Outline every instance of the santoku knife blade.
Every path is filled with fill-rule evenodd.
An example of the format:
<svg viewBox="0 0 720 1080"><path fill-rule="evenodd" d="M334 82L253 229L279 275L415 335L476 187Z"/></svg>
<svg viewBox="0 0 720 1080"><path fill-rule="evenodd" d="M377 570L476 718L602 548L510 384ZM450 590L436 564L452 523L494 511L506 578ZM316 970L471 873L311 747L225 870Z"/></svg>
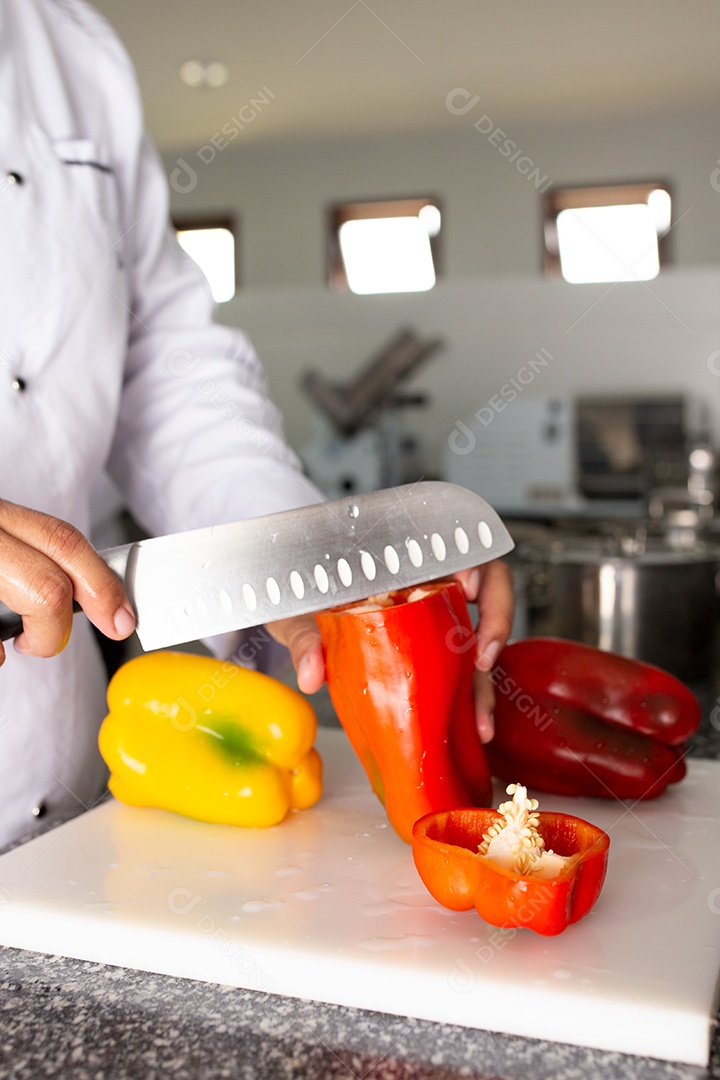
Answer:
<svg viewBox="0 0 720 1080"><path fill-rule="evenodd" d="M442 481L424 481L260 517L149 539L99 552L121 579L137 616L137 635L144 650L157 649L360 600L370 596L444 577L457 571L501 557L512 550L514 542L494 509L476 493ZM22 619L0 604L0 641L21 632Z"/></svg>

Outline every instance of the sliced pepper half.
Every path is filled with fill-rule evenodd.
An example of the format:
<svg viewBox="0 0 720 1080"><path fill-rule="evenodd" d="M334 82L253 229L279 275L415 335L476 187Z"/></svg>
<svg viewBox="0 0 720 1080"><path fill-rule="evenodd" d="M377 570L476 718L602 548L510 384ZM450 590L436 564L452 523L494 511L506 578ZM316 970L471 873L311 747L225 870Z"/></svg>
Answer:
<svg viewBox="0 0 720 1080"><path fill-rule="evenodd" d="M517 805L514 799L512 804L503 804L500 809L464 808L428 813L414 825L412 847L415 865L426 888L441 905L455 911L477 910L486 923L503 928L527 928L543 935L556 935L588 913L598 899L605 879L610 838L603 830L580 818L560 813L536 812L537 804L533 799L529 809L532 858L507 859L508 845L501 840L502 833L513 826L511 806ZM525 789L511 784L509 792L515 789L524 795ZM500 840L499 850L493 851L493 839Z"/></svg>
<svg viewBox="0 0 720 1080"><path fill-rule="evenodd" d="M109 786L116 799L133 805L159 807L207 822L249 826L271 826L283 820L291 809L311 807L320 797L322 786L322 762L313 746L317 723L313 709L301 694L266 675L208 657L161 651L142 655L127 662L116 673L108 686L108 713L99 732L99 749L111 773Z"/></svg>

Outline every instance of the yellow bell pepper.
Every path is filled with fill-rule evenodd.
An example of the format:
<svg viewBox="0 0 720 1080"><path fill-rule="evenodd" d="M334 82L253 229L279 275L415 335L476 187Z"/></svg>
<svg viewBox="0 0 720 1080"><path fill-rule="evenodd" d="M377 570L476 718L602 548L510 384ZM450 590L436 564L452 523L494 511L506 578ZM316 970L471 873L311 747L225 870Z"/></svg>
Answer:
<svg viewBox="0 0 720 1080"><path fill-rule="evenodd" d="M108 688L108 714L99 730L99 749L111 772L109 787L116 799L128 804L163 808L204 821L256 827L278 824L293 809L309 808L319 799L322 788L322 761L313 746L317 724L313 709L300 693L265 675L209 657L164 651L145 654L126 662L113 677Z"/></svg>

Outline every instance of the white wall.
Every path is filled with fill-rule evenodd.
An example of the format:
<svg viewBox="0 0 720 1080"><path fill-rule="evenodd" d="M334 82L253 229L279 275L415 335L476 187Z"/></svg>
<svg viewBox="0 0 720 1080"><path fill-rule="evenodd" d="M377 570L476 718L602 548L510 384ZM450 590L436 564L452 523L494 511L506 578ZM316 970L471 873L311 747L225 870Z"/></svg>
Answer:
<svg viewBox="0 0 720 1080"><path fill-rule="evenodd" d="M532 276L491 278L441 285L429 293L371 297L336 296L321 288L249 289L223 308L223 320L245 326L265 362L273 396L285 414L286 430L292 444L300 448L314 431L313 410L297 388L301 374L312 367L340 382L351 377L401 326L411 326L427 336L440 336L445 344L407 384L430 392L431 407L417 413L418 428L431 453L430 468L439 462L455 422L480 408L539 353L553 358L539 370L525 393L636 392L685 391L707 404L718 441L720 432L720 267L670 271L653 282L606 286L573 286Z"/></svg>
<svg viewBox="0 0 720 1080"><path fill-rule="evenodd" d="M464 116L448 116L446 129L431 136L413 133L342 140L265 145L231 143L223 150L203 150L205 159L216 153L207 166L197 154L201 147L184 147L165 157L169 175L181 156L197 173L197 183L188 194L173 193L173 212L188 213L211 210L235 211L240 215L242 232L241 274L244 286L325 285L324 231L326 206L337 200L423 194L439 196L445 209L443 235L445 279L463 280L481 275L536 273L540 266L540 195L535 184L545 180L560 183L655 179L668 180L674 189L674 217L681 219L671 234L676 265L691 266L720 262L720 194L710 182L720 154L719 109L682 110L673 115L652 115L569 124L503 125L501 117L492 117L538 169L534 180L526 177L495 147L473 126L485 116L480 102Z"/></svg>
<svg viewBox="0 0 720 1080"><path fill-rule="evenodd" d="M542 348L554 358L533 383L532 393L679 390L700 396L709 406L716 439L720 441L720 366L714 351L720 349L720 191L714 172L720 152L716 111L707 109L569 125L506 126L506 133L537 167L536 182L524 176L473 125L483 117L481 102L464 116L449 116L448 130L429 137L416 134L276 146L227 146L207 166L197 155L198 147L184 147L165 159L169 174L180 156L198 173L193 191L172 196L175 213L236 209L242 218L242 287L236 299L220 310L220 319L246 327L266 364L273 395L285 413L288 439L299 448L313 432L313 411L296 388L301 373L313 366L338 381L348 378L403 324L444 338L445 348L416 374L412 384L432 394L432 408L416 415L435 467L455 422L480 407ZM670 181L674 195L673 268L652 283L576 287L544 280L540 273L540 197L535 184L545 178L558 183L652 179ZM325 286L324 211L331 201L410 194L436 194L444 205L444 278L433 292L413 296L363 297L331 294Z"/></svg>

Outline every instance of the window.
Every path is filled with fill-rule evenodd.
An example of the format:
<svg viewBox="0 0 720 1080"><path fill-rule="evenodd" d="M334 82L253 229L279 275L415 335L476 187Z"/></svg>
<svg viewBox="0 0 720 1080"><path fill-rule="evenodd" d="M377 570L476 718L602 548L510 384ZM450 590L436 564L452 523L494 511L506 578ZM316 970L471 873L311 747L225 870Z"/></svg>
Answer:
<svg viewBox="0 0 720 1080"><path fill-rule="evenodd" d="M236 291L236 225L234 219L228 217L216 218L175 219L174 224L178 240L183 249L195 260L207 278L216 303L223 303L233 298Z"/></svg>
<svg viewBox="0 0 720 1080"><path fill-rule="evenodd" d="M668 234L671 222L671 194L667 183L648 182L587 187L553 188L544 195L544 269L550 275L560 274L571 283L636 281L654 278L668 257Z"/></svg>
<svg viewBox="0 0 720 1080"><path fill-rule="evenodd" d="M339 291L350 291L361 294L422 291L432 288L436 282L441 214L438 201L430 197L336 204L329 210L329 285Z"/></svg>

